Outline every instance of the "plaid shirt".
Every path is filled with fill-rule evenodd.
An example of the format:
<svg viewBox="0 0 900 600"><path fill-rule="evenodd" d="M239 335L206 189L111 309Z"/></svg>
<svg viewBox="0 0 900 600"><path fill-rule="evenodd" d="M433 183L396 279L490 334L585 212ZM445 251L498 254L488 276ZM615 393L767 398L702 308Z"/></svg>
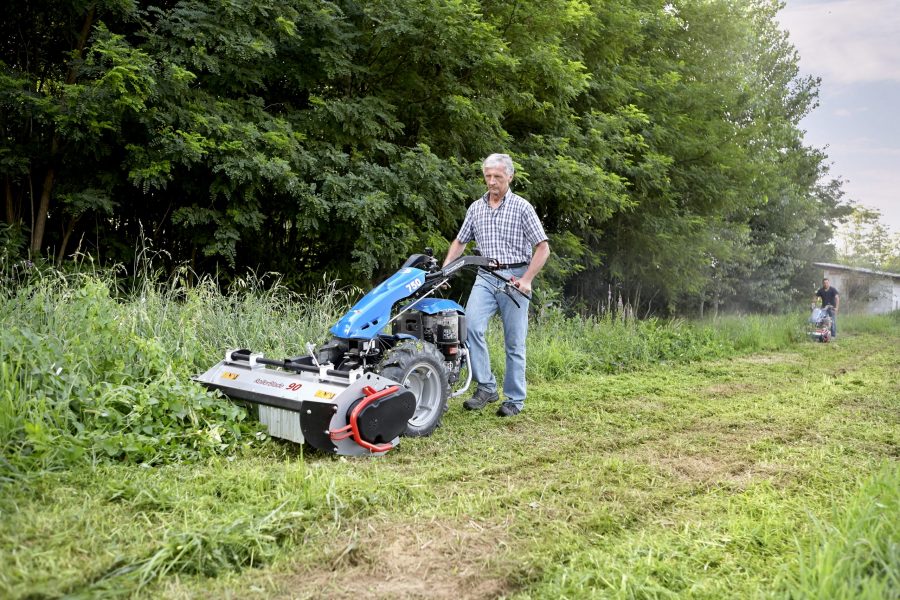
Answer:
<svg viewBox="0 0 900 600"><path fill-rule="evenodd" d="M487 193L468 208L466 217L456 238L464 245L474 239L480 252L484 256L495 259L502 264L527 263L531 260L534 246L548 239L533 207L523 198L508 190L496 209L490 207Z"/></svg>

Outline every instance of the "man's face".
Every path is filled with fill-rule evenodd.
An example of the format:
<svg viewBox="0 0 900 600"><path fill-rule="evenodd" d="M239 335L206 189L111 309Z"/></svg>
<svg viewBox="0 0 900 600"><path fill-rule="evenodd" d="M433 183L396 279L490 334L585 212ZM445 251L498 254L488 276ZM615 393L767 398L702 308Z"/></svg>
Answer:
<svg viewBox="0 0 900 600"><path fill-rule="evenodd" d="M488 188L489 195L492 200L496 200L503 196L509 188L509 184L512 178L502 166L485 167L483 171L485 182Z"/></svg>
<svg viewBox="0 0 900 600"><path fill-rule="evenodd" d="M823 282L823 288L827 290L830 286L830 282L828 279L824 279Z"/></svg>

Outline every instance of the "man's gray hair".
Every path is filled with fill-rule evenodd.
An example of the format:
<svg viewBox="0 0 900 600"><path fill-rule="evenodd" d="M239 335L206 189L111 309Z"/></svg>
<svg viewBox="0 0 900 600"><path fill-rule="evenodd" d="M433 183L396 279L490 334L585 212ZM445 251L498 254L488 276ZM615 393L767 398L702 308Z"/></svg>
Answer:
<svg viewBox="0 0 900 600"><path fill-rule="evenodd" d="M488 156L482 163L482 170L499 166L504 168L508 176L514 176L515 170L511 157L507 154L494 153Z"/></svg>

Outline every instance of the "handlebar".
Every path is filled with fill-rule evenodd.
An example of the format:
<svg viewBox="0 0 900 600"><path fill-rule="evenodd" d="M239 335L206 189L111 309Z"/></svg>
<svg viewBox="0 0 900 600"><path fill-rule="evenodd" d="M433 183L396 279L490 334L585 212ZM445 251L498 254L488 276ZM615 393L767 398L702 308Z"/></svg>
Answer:
<svg viewBox="0 0 900 600"><path fill-rule="evenodd" d="M517 287L512 279L498 273L486 269L482 269L483 271L504 282L503 285L503 291L517 307L521 307L511 292L514 291L530 302L533 296L529 294L526 294Z"/></svg>
<svg viewBox="0 0 900 600"><path fill-rule="evenodd" d="M460 269L465 268L472 268L474 267L488 269L497 269L500 263L495 259L480 256L470 255L466 255L458 258L441 268L435 269L425 277L427 278L448 277Z"/></svg>
<svg viewBox="0 0 900 600"><path fill-rule="evenodd" d="M445 282L459 270L469 268L474 268L486 273L503 282L503 291L513 302L516 306L521 307L512 293L513 290L530 302L533 295L523 293L515 284L512 279L496 272L500 268L498 260L486 257L473 255L461 256L440 269L436 267L436 263L432 266L432 270L426 276L426 281L435 281L435 285L439 285L435 280L444 280L440 283Z"/></svg>

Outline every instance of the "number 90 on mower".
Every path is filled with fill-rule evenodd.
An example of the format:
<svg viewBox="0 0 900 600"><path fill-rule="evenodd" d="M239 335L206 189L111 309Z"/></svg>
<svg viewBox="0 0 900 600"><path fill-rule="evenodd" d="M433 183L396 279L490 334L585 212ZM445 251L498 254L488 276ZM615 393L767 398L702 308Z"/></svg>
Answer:
<svg viewBox="0 0 900 600"><path fill-rule="evenodd" d="M495 279L497 287L516 301L516 294L528 300L498 269L497 260L479 256L464 256L441 268L428 248L425 254L415 254L395 273L365 295L330 329L331 339L317 349L309 343L306 355L283 359L271 359L247 349L226 350L224 360L193 379L237 401L251 403L271 436L305 444L326 452L355 456L383 454L397 445L401 436L428 436L436 429L447 409L452 388L465 372L466 379L453 396L463 394L471 383L464 310L457 302L433 296L460 269L478 269Z"/></svg>

